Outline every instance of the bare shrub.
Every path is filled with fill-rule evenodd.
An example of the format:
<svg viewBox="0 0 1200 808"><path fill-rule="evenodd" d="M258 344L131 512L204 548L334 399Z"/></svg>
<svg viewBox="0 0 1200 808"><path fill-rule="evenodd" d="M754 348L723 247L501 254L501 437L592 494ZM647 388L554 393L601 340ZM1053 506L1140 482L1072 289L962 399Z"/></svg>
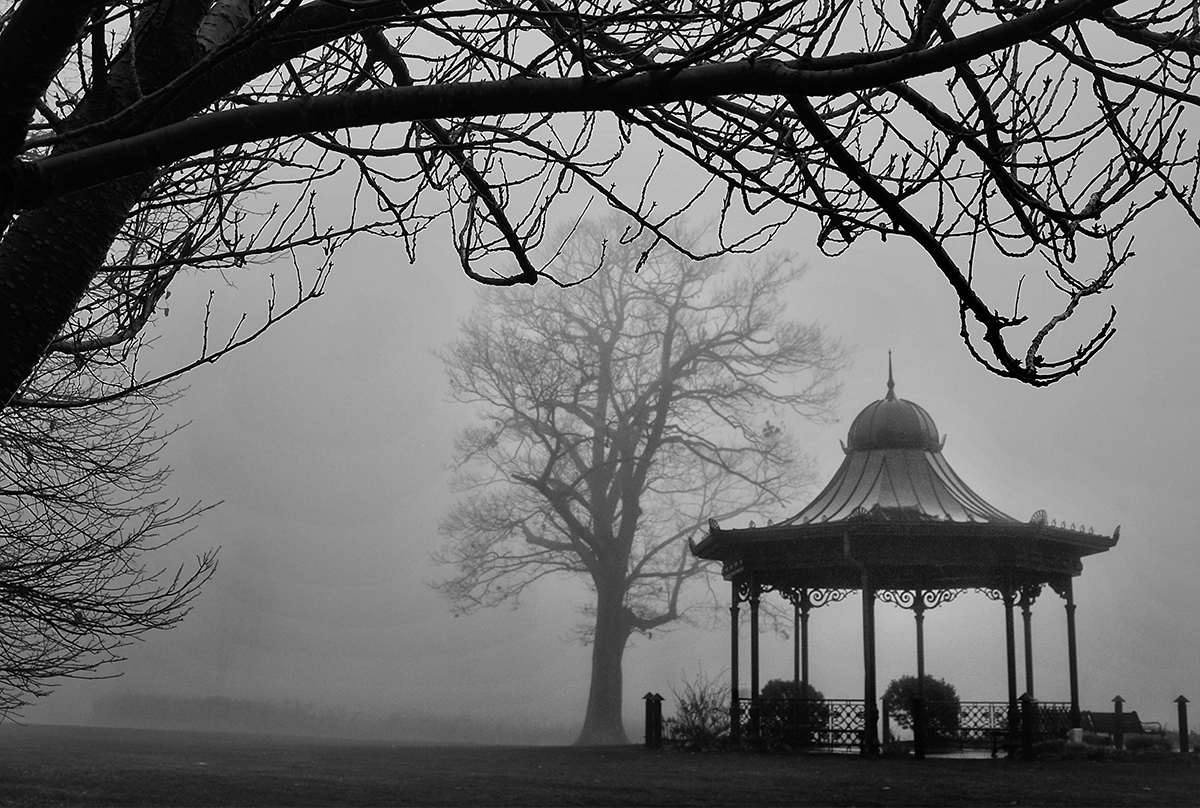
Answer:
<svg viewBox="0 0 1200 808"><path fill-rule="evenodd" d="M675 715L664 721L664 734L669 741L684 748L694 750L709 749L721 746L728 740L730 729L730 717L728 700L729 686L722 681L708 678L701 671L690 680L684 680L681 689L672 688L676 706Z"/></svg>

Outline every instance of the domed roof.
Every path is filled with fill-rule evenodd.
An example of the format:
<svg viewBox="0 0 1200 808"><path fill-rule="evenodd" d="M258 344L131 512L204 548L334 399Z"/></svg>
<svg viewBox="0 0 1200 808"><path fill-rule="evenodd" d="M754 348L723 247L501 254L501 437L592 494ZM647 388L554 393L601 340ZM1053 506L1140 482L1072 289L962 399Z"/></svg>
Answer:
<svg viewBox="0 0 1200 808"><path fill-rule="evenodd" d="M921 449L932 452L940 452L943 444L939 437L936 425L930 415L919 405L895 396L890 357L889 358L888 392L885 398L874 402L865 407L854 420L848 433L846 452L888 449Z"/></svg>

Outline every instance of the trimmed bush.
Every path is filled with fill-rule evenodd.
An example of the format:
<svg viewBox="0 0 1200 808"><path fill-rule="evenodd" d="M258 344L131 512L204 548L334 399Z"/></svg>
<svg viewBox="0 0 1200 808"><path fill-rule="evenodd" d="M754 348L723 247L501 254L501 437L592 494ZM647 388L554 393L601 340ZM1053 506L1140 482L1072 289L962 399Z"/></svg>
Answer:
<svg viewBox="0 0 1200 808"><path fill-rule="evenodd" d="M959 714L960 700L953 685L926 674L924 680L925 714L927 737L930 741L955 736L959 727ZM884 693L883 700L888 705L892 719L902 728L913 729L913 704L919 692L919 682L916 676L903 676L892 681Z"/></svg>
<svg viewBox="0 0 1200 808"><path fill-rule="evenodd" d="M795 680L772 679L763 686L760 692L760 697L767 700L796 699L797 684ZM806 683L807 689L804 698L816 701L823 701L825 697L822 692L818 690L810 683Z"/></svg>
<svg viewBox="0 0 1200 808"><path fill-rule="evenodd" d="M760 729L764 740L789 746L806 746L813 743L829 722L829 709L821 692L808 683L803 699L797 699L797 684L795 680L772 679L760 691Z"/></svg>

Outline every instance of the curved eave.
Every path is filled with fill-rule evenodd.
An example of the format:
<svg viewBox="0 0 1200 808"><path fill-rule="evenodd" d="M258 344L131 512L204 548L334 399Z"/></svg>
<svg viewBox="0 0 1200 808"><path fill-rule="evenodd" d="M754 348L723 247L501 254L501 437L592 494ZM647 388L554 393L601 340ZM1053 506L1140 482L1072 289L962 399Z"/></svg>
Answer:
<svg viewBox="0 0 1200 808"><path fill-rule="evenodd" d="M789 555L804 555L804 545L818 546L850 537L857 539L903 539L919 548L922 540L937 543L951 540L964 543L991 542L1026 542L1046 545L1078 558L1107 551L1117 544L1118 537L1029 522L974 522L887 520L855 517L846 519L804 524L779 524L762 527L726 529L713 525L708 535L692 546L692 553L700 558L725 562L737 557L770 550L774 546L787 550ZM913 564L935 563L937 558L922 558L919 552L912 557Z"/></svg>
<svg viewBox="0 0 1200 808"><path fill-rule="evenodd" d="M794 525L833 522L849 518L857 512L869 511L875 508L902 509L933 519L958 523L1022 523L993 506L973 491L954 471L939 452L910 448L889 448L849 452L828 485L806 508L780 524Z"/></svg>

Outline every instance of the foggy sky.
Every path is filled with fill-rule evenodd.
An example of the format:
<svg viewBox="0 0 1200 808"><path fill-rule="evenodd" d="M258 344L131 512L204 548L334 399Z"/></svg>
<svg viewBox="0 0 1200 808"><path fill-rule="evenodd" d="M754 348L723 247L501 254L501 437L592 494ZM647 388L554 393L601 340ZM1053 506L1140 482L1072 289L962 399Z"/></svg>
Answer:
<svg viewBox="0 0 1200 808"><path fill-rule="evenodd" d="M343 251L324 297L233 356L189 376L189 389L166 420L191 423L168 447L172 492L185 500L224 501L163 560L186 560L208 546L221 546L220 566L182 627L135 644L115 681L70 683L23 714L32 722L76 723L87 719L92 700L110 692L302 700L359 710L470 713L514 721L580 726L587 692L589 650L567 639L588 590L569 579L540 585L519 607L457 618L427 584L447 574L428 560L440 541L436 523L452 501L447 468L454 432L470 421L470 409L449 402L440 362L431 353L450 340L478 290L428 238L417 267L398 260L394 243L358 241ZM924 406L947 439L943 455L970 486L995 506L1021 520L1044 508L1052 519L1122 534L1114 551L1087 558L1076 582L1082 707L1106 711L1117 693L1144 718L1174 722L1176 695L1200 701L1200 459L1200 373L1193 308L1200 297L1196 231L1166 215L1138 235L1138 254L1106 299L1118 307L1117 335L1082 374L1041 391L992 376L972 360L958 338L957 302L923 256L898 242L863 244L839 259L821 259L804 229L789 231L786 245L812 266L793 292L792 315L821 323L855 349L835 425L792 424L820 470L815 494L842 461L841 442L854 415L886 392L887 350L893 351L897 394ZM964 700L1005 700L1003 610L975 592L928 613L926 628L927 671L952 682ZM626 656L626 723L631 739L640 736L640 696L650 689L666 694L700 670L715 678L727 670L728 623L724 621L637 640ZM857 597L812 613L812 683L829 697L862 698L860 610ZM1047 589L1034 606L1036 696L1043 701L1068 699L1063 601ZM881 603L877 610L879 683L916 671L912 614ZM763 679L791 676L790 643L765 635ZM155 351L162 362L189 357L196 343L169 331ZM177 290L169 326L190 315ZM1088 321L1098 326L1107 308L1093 306ZM771 517L790 516L808 503L806 498Z"/></svg>

